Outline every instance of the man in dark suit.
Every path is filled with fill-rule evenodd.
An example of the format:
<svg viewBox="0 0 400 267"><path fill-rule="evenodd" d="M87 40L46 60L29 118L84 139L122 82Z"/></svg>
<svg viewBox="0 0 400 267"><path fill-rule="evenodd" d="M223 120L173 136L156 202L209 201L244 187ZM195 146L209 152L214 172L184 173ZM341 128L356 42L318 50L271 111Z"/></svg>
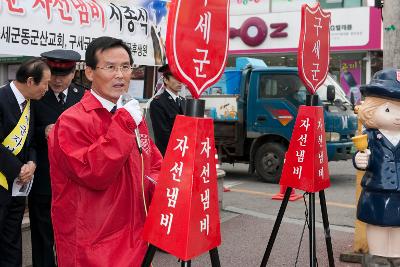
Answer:
<svg viewBox="0 0 400 267"><path fill-rule="evenodd" d="M51 77L49 85L49 90L42 99L33 103L33 107L35 118L35 139L37 147L37 168L35 172L35 178L29 198L29 210L32 246L32 257L33 267L46 267L55 266L54 248L54 238L50 212L51 208L51 194L47 140L48 134L61 113L70 107L79 102L84 93L84 89L71 83L75 74L76 62L80 60L80 54L71 50L53 50L41 54L45 59L51 70Z"/></svg>
<svg viewBox="0 0 400 267"><path fill-rule="evenodd" d="M32 140L34 129L34 116L31 107L31 99L40 99L44 95L48 88L48 84L51 74L49 68L43 60L35 58L23 63L18 69L16 75L16 80L0 88L0 266L5 267L9 267L13 266L18 267L22 266L22 248L21 225L25 208L25 197L21 196L12 196L12 192L14 180L20 185L25 185L29 183L33 177L36 166L36 153L32 145Z"/></svg>
<svg viewBox="0 0 400 267"><path fill-rule="evenodd" d="M150 116L156 145L164 157L168 143L175 119L177 114L183 115L185 108L185 99L178 94L182 89L183 85L172 74L168 65L164 65L157 70L162 73L164 86L161 90L165 89L162 93L154 97L154 98L150 104Z"/></svg>

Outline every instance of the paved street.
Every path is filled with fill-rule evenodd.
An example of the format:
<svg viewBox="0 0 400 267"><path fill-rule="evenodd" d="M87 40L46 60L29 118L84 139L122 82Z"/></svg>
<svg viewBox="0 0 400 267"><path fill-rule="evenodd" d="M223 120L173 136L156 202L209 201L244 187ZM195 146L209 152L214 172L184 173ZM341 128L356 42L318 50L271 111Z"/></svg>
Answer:
<svg viewBox="0 0 400 267"><path fill-rule="evenodd" d="M243 164L229 165L224 163L222 167L226 172L223 185L231 190L223 194L224 210L221 214L222 220L222 238L223 242L219 250L222 266L259 266L261 262L281 202L271 200L271 196L279 191L279 186L260 182L256 175L247 175L247 165ZM327 205L331 227L331 233L336 266L359 266L359 264L344 263L339 261L339 254L352 250L355 212L354 194L355 190L355 172L350 161L344 162L334 162L329 164L332 185L326 192ZM303 200L289 203L269 261L268 266L295 266L296 256L304 223L305 206ZM316 213L317 217L317 254L319 266L328 266L325 242L319 206L317 201ZM308 245L308 232L306 228L300 250L297 266L308 266L309 262ZM153 266L179 266L176 259L170 255L157 252ZM192 266L211 266L208 254L192 260Z"/></svg>
<svg viewBox="0 0 400 267"><path fill-rule="evenodd" d="M222 266L231 266L240 267L260 265L281 202L271 200L271 196L278 192L280 186L260 182L256 175L247 175L247 165L241 164L231 165L223 164L222 168L227 171L224 180L225 187L231 191L223 193L223 201L224 209L221 214L222 245L218 248ZM332 185L326 192L327 205L331 227L331 233L336 266L358 266L360 265L340 262L339 257L340 253L351 251L353 240L355 210L354 195L355 173L350 161L344 162L334 162L329 165ZM268 266L295 266L297 252L304 223L305 203L301 199L294 202L289 202L284 219L277 237ZM319 202L317 202L316 212L317 218L316 228L317 234L317 254L319 266L328 266L326 250L321 217L320 215ZM308 241L308 232L306 228L301 245L297 266L309 266ZM161 266L180 266L175 257L157 251L154 261L154 267ZM211 266L208 253L192 260L192 266ZM29 266L30 262L29 255L30 251L27 233L24 240L25 244L25 266Z"/></svg>
<svg viewBox="0 0 400 267"><path fill-rule="evenodd" d="M228 164L221 165L226 172L223 184L231 190L223 195L224 206L226 210L239 209L275 216L277 213L281 203L280 201L271 200L272 195L276 194L279 190L279 185L264 183L258 180L256 175L248 175L247 170L248 165L242 164L237 164L233 167ZM329 218L331 225L347 227L353 227L356 209L355 198L355 171L350 160L346 161L334 162L329 162L329 168L331 180L331 187L325 191ZM304 202L300 200L289 203L285 216L289 218L298 219L304 221ZM317 222L323 222L320 216L319 201L316 208ZM301 194L303 192L295 192Z"/></svg>
<svg viewBox="0 0 400 267"><path fill-rule="evenodd" d="M221 262L221 266L237 267L260 266L262 259L274 221L272 218L264 218L241 214L228 214L224 211L222 216L230 216L221 225L223 244L219 247L219 251ZM302 225L295 221L289 220L285 220L282 224L269 261L267 266L277 267L284 266L291 267L295 266L296 255L301 235ZM352 241L352 233L347 231L337 230L331 229L336 266L360 266L356 264L339 263L338 259L341 252L350 249ZM327 257L322 228L317 226L317 254L319 266L328 266ZM154 262L154 266L179 266L177 259L170 255L158 252L157 251ZM303 238L297 266L302 267L309 265L308 238L307 230ZM191 261L193 266L211 266L209 256L205 254Z"/></svg>

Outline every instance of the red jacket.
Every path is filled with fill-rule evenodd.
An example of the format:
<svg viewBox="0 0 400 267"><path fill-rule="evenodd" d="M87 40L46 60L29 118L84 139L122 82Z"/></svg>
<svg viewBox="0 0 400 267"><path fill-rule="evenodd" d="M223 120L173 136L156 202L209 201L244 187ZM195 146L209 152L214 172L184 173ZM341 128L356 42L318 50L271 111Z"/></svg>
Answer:
<svg viewBox="0 0 400 267"><path fill-rule="evenodd" d="M62 114L49 136L49 153L52 193L52 216L57 254L58 266L62 267L77 266L91 267L98 266L140 266L148 245L142 241L142 231L145 219L144 204L142 194L142 161L138 151L134 133L136 125L129 113L125 109L120 109L113 115L105 109L97 99L90 93L86 93L80 102ZM161 166L162 156L149 137L147 127L144 121L139 125L144 161L144 175L156 179ZM151 198L154 186L148 178L144 178L147 206Z"/></svg>

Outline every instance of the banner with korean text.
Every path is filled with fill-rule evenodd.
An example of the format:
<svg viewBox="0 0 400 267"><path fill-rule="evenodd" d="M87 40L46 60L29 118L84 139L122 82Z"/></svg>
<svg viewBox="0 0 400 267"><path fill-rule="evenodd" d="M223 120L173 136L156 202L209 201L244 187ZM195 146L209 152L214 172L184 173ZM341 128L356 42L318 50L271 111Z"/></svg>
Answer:
<svg viewBox="0 0 400 267"><path fill-rule="evenodd" d="M318 192L329 187L330 183L325 133L324 116L322 107L310 106L305 106L301 105L299 109L289 147L285 157L285 163L283 167L280 185L302 190L306 192Z"/></svg>
<svg viewBox="0 0 400 267"><path fill-rule="evenodd" d="M197 118L178 115L175 121L159 177L159 182L155 190L143 232L145 240L157 247L185 261L190 260L220 245L221 241L218 198L213 121L209 118Z"/></svg>
<svg viewBox="0 0 400 267"><path fill-rule="evenodd" d="M169 0L69 0L6 0L0 2L0 54L24 56L38 56L43 52L55 49L71 49L80 53L84 59L86 46L95 38L106 35L122 39L128 44L131 49L135 65L161 65L165 63L165 41Z"/></svg>

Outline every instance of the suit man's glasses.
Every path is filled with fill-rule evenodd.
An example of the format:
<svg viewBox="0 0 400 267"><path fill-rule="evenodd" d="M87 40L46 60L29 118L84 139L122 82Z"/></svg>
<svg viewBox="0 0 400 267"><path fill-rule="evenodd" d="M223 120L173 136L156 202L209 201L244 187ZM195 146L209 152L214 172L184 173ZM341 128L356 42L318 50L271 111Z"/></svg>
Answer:
<svg viewBox="0 0 400 267"><path fill-rule="evenodd" d="M116 73L119 69L123 74L130 73L133 69L134 68L130 65L114 66L116 65L107 65L104 67L97 67L95 68L101 69L109 73Z"/></svg>

